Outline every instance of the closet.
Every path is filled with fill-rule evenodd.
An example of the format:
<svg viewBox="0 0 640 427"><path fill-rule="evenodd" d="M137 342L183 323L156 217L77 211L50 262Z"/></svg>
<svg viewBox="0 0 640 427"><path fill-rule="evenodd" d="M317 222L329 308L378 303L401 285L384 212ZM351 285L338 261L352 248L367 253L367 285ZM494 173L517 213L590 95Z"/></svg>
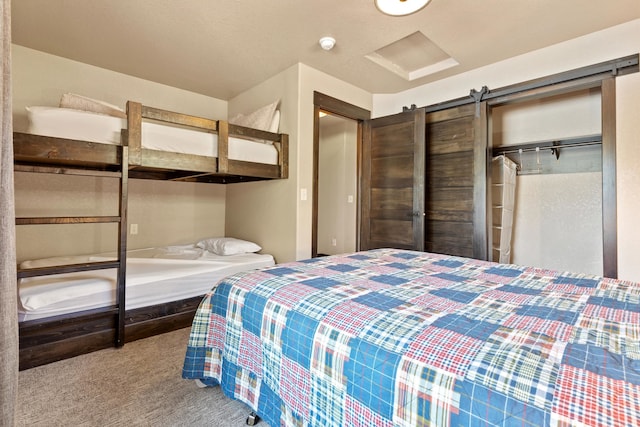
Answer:
<svg viewBox="0 0 640 427"><path fill-rule="evenodd" d="M492 163L491 197L493 222L492 233L494 251L500 247L501 234L505 234L508 241L508 232L512 229L511 256L505 257L504 262L601 275L603 270L602 217L602 173L601 98L600 87L595 87L491 108L492 132L490 136L493 154L505 164ZM508 224L502 227L501 220L508 221L512 213L513 228ZM508 166L512 166L517 174L512 176Z"/></svg>
<svg viewBox="0 0 640 427"><path fill-rule="evenodd" d="M597 184L601 195L600 207L602 252L601 275L617 278L616 174L615 167L615 76L639 71L637 54L497 89L471 90L469 96L421 108L411 107L398 114L365 121L362 158L360 250L384 247L392 247L434 252L490 260L500 237L494 233L494 206L503 206L498 202L494 203L495 193L493 184L500 184L493 175L491 159L515 147L494 140L494 117L499 115L501 109L513 105L581 93L597 93L599 97L600 121L597 135L573 135L568 139L533 141L533 150L544 148L548 155L552 148L555 153L577 148L553 147L553 144L597 144L601 174Z"/></svg>

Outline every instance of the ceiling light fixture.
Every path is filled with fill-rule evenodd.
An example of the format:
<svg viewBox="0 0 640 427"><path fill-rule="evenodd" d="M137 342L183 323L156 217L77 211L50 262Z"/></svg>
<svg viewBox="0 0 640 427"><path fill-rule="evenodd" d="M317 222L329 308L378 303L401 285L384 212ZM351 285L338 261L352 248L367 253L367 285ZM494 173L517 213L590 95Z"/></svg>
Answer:
<svg viewBox="0 0 640 427"><path fill-rule="evenodd" d="M323 37L318 41L321 47L321 48L327 51L331 50L335 45L336 41L333 37L327 36Z"/></svg>
<svg viewBox="0 0 640 427"><path fill-rule="evenodd" d="M392 16L404 16L412 14L424 8L428 4L430 0L374 0L375 6L383 13Z"/></svg>

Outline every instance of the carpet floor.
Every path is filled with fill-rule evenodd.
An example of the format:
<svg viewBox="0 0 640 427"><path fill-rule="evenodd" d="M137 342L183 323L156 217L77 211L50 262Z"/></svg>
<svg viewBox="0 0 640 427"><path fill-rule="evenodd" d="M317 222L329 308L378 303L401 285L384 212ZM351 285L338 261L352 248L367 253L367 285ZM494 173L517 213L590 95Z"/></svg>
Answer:
<svg viewBox="0 0 640 427"><path fill-rule="evenodd" d="M129 343L119 349L107 349L23 371L19 373L18 426L209 426L232 427L246 426L245 421L250 409L245 404L230 399L223 395L219 387L199 389L193 381L181 379L181 371L189 332L188 328ZM267 427L265 423L259 423L260 427Z"/></svg>

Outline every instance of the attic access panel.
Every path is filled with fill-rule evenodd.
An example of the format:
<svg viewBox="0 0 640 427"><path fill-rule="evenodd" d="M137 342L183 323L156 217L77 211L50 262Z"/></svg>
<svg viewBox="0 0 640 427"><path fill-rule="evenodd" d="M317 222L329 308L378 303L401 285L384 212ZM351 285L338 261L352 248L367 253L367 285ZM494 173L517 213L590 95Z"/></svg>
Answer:
<svg viewBox="0 0 640 427"><path fill-rule="evenodd" d="M368 59L408 81L412 81L458 65L459 63L423 34L419 30L410 35L377 50L365 56Z"/></svg>

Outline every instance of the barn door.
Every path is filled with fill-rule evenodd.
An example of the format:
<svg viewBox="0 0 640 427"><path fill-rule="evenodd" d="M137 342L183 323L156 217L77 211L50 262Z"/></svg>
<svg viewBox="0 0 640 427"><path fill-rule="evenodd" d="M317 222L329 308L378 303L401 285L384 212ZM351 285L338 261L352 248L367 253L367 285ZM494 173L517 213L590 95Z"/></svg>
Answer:
<svg viewBox="0 0 640 427"><path fill-rule="evenodd" d="M486 201L487 143L486 118L486 102L476 105L472 104L426 113L426 133L428 141L426 149L426 218L425 251L487 260Z"/></svg>
<svg viewBox="0 0 640 427"><path fill-rule="evenodd" d="M360 250L387 247L404 249L424 250L425 185L425 109L415 109L411 111L364 122L362 160Z"/></svg>

